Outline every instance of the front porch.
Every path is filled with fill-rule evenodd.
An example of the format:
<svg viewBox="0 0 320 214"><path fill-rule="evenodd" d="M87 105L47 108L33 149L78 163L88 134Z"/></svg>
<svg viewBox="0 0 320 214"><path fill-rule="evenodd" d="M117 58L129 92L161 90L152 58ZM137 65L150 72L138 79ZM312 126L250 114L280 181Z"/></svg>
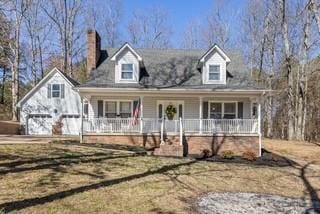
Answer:
<svg viewBox="0 0 320 214"><path fill-rule="evenodd" d="M230 150L234 151L235 155L242 155L243 152L250 151L254 152L257 156L261 156L260 112L260 105L256 96L240 95L236 96L226 95L213 96L205 95L179 95L175 94L171 96L158 95L130 96L128 94L121 96L110 95L106 96L91 96L87 97L86 117L82 121L82 135L83 142L129 144L138 145L151 148L160 148L155 151L161 150L160 155L180 156L185 155L200 155L204 153L215 154L220 154L225 150ZM168 113L168 109L173 109L174 114ZM186 146L188 148L186 153L185 151Z"/></svg>

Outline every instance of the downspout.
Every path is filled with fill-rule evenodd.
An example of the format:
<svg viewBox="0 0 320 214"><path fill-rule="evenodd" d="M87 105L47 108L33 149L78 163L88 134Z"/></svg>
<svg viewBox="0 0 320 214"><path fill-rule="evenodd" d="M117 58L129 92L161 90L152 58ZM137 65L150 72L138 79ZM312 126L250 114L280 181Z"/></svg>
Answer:
<svg viewBox="0 0 320 214"><path fill-rule="evenodd" d="M83 97L81 97L81 114L80 115L81 119L81 123L80 136L80 143L83 143Z"/></svg>

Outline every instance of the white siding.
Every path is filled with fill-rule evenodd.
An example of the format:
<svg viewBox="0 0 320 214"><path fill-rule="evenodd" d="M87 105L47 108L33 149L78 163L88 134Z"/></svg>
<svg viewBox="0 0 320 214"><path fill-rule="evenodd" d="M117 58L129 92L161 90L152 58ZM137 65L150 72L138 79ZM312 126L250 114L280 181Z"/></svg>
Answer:
<svg viewBox="0 0 320 214"><path fill-rule="evenodd" d="M226 61L219 52L215 51L214 51L208 55L205 60L203 67L202 77L204 85L205 84L226 84ZM220 65L220 79L219 81L215 80L210 80L210 82L208 78L209 66L210 64L215 65Z"/></svg>
<svg viewBox="0 0 320 214"><path fill-rule="evenodd" d="M199 119L199 103L200 97L180 97L176 96L176 97L170 96L172 97L158 96L144 96L143 103L143 112L144 118L158 118L157 111L157 101L160 100L171 101L169 100L176 101L184 101L184 119ZM140 96L116 96L95 96L91 97L89 107L89 118L97 117L98 108L97 106L98 100L138 100ZM243 102L243 110L244 108L243 117L246 118L250 118L250 98L232 97L211 97L205 96L207 97L203 97L203 102L208 101L228 101ZM90 111L90 105L91 107L92 111Z"/></svg>
<svg viewBox="0 0 320 214"><path fill-rule="evenodd" d="M66 114L80 115L81 111L81 100L78 92L74 91L69 83L60 73L56 72L49 80L40 85L38 89L24 102L21 105L20 117L20 121L21 125L26 125L26 118L28 114L46 114L51 115L54 123L59 119L61 115ZM65 89L65 98L47 98L47 84L64 84ZM57 113L54 113L55 108L57 111Z"/></svg>
<svg viewBox="0 0 320 214"><path fill-rule="evenodd" d="M120 53L116 60L115 67L115 82L118 83L137 83L139 79L139 62L136 56L127 48ZM124 63L132 63L134 68L134 80L122 80L120 79L121 71L121 64L123 64Z"/></svg>
<svg viewBox="0 0 320 214"><path fill-rule="evenodd" d="M195 97L185 97L181 98L165 97L145 97L144 100L144 117L147 118L156 118L158 117L157 112L157 108L158 108L157 104L157 100L164 100L171 101L169 100L176 101L184 101L184 117L190 119L198 119L199 117L199 98Z"/></svg>

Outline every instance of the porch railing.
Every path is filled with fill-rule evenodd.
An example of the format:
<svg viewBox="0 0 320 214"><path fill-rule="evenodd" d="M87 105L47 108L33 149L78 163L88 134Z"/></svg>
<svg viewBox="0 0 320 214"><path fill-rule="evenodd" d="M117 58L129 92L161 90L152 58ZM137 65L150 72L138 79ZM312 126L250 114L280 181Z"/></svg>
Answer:
<svg viewBox="0 0 320 214"><path fill-rule="evenodd" d="M160 133L162 124L163 124L163 128L166 133L179 133L182 128L184 133L193 133L216 134L214 133L223 134L243 134L258 133L258 119L181 119L181 126L180 124L180 120L165 120L153 118L143 118L139 119L129 118L96 118L92 119L83 119L83 133L140 133L138 132L146 133Z"/></svg>

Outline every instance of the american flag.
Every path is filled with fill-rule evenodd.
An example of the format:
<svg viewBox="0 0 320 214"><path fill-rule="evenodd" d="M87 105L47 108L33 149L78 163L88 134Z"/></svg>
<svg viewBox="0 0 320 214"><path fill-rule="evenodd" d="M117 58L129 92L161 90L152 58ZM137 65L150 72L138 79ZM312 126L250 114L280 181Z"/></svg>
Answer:
<svg viewBox="0 0 320 214"><path fill-rule="evenodd" d="M132 122L132 126L136 126L138 124L138 120L140 116L141 111L140 100L141 99L139 99L134 112L134 117Z"/></svg>

